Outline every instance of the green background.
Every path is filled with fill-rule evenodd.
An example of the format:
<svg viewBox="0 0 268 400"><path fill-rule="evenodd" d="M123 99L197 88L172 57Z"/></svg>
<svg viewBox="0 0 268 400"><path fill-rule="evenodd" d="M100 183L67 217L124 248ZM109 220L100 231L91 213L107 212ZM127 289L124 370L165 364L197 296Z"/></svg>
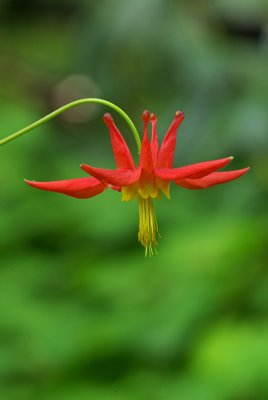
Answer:
<svg viewBox="0 0 268 400"><path fill-rule="evenodd" d="M140 132L142 128L141 115L145 107L159 115L158 135L162 139L177 109L183 110L186 116L179 133L175 161L175 166L234 155L230 169L252 166L250 172L237 181L202 191L190 191L172 185L171 200L156 201L156 211L162 238L158 247L159 255L149 259L137 241L138 211L136 202L122 203L119 192L108 191L87 201L32 189L24 184L23 179L53 180L87 176L78 168L81 163L113 168L114 162L107 130L102 121L106 107L86 105L69 112L0 149L0 400L7 400L174 400L264 400L268 398L268 277L267 266L268 112L268 71L267 1L223 0L188 1L140 0L131 1L33 0L2 0L0 7L0 116L1 138L25 126L69 101L84 97L101 97L120 105L131 117ZM120 116L112 113L134 154L136 149L130 130Z"/></svg>

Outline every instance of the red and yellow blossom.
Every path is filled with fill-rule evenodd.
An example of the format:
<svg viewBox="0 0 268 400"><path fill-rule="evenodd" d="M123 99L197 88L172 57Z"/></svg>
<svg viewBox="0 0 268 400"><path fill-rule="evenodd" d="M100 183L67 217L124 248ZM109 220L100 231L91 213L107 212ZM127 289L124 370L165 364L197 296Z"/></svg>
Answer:
<svg viewBox="0 0 268 400"><path fill-rule="evenodd" d="M88 198L98 195L108 188L122 192L122 201L127 201L137 198L139 207L139 227L138 240L145 248L145 253L150 255L154 253L159 235L158 227L153 205L154 199L160 199L162 193L170 199L170 185L172 181L176 184L185 188L194 190L207 188L219 184L225 183L235 179L246 173L249 168L232 171L217 171L230 163L233 157L229 157L185 166L173 169L173 164L176 142L177 131L184 118L183 112L177 111L173 120L160 147L159 146L156 128L157 124L157 117L145 110L143 114L144 132L141 147L139 165L135 165L129 149L124 139L115 124L110 114L104 114L104 121L109 129L112 147L116 164L116 170L97 168L82 163L81 168L88 173L90 177L48 182L38 182L26 180L26 183L33 187L48 191L56 192L82 199ZM148 126L149 122L151 126L151 138L148 137Z"/></svg>

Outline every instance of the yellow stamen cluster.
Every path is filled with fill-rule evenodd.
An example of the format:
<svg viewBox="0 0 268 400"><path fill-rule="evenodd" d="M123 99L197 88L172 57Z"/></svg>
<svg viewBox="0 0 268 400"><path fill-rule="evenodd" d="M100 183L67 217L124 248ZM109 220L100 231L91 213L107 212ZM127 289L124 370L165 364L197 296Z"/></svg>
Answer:
<svg viewBox="0 0 268 400"><path fill-rule="evenodd" d="M161 237L158 230L158 226L154 210L152 198L149 197L145 199L138 195L139 209L139 227L138 240L145 248L145 256L149 255L150 257L157 252L155 248L157 244L157 236Z"/></svg>

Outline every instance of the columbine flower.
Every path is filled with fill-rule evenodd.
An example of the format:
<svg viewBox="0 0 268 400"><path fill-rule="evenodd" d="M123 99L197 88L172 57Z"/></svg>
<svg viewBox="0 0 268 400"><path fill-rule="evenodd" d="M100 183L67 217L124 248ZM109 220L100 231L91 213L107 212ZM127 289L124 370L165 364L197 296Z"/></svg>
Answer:
<svg viewBox="0 0 268 400"><path fill-rule="evenodd" d="M30 185L39 189L60 193L82 199L89 198L99 194L109 187L122 193L122 201L127 201L137 198L139 207L139 227L138 240L145 248L145 254L153 255L159 234L157 222L153 206L153 200L161 198L161 192L170 199L170 181L187 189L202 189L233 180L247 172L249 168L225 172L218 172L217 170L227 165L234 157L230 157L193 164L173 169L173 162L176 143L177 130L184 118L184 114L180 110L176 112L174 119L159 149L156 129L157 119L155 115L145 111L142 116L144 124L144 133L141 147L139 167L135 165L128 146L117 128L110 114L104 114L104 120L110 132L111 142L117 168L113 170L97 168L84 164L80 165L82 169L91 175L91 177L49 182L25 181ZM150 142L148 137L147 128L149 120L152 127L152 134Z"/></svg>

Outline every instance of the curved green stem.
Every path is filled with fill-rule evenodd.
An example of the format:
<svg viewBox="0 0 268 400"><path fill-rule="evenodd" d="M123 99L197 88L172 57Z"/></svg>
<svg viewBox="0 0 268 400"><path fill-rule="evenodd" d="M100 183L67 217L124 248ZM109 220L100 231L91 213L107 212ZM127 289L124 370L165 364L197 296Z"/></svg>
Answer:
<svg viewBox="0 0 268 400"><path fill-rule="evenodd" d="M133 134L138 148L139 153L141 148L141 143L139 135L137 130L131 119L129 117L123 110L114 104L108 101L102 99L94 98L85 98L78 100L74 101L66 105L61 107L53 112L33 123L26 127L8 136L0 141L0 146L4 145L13 140L48 121L56 116L69 109L81 104L90 103L97 103L105 105L113 109L119 113L125 120L129 126Z"/></svg>

